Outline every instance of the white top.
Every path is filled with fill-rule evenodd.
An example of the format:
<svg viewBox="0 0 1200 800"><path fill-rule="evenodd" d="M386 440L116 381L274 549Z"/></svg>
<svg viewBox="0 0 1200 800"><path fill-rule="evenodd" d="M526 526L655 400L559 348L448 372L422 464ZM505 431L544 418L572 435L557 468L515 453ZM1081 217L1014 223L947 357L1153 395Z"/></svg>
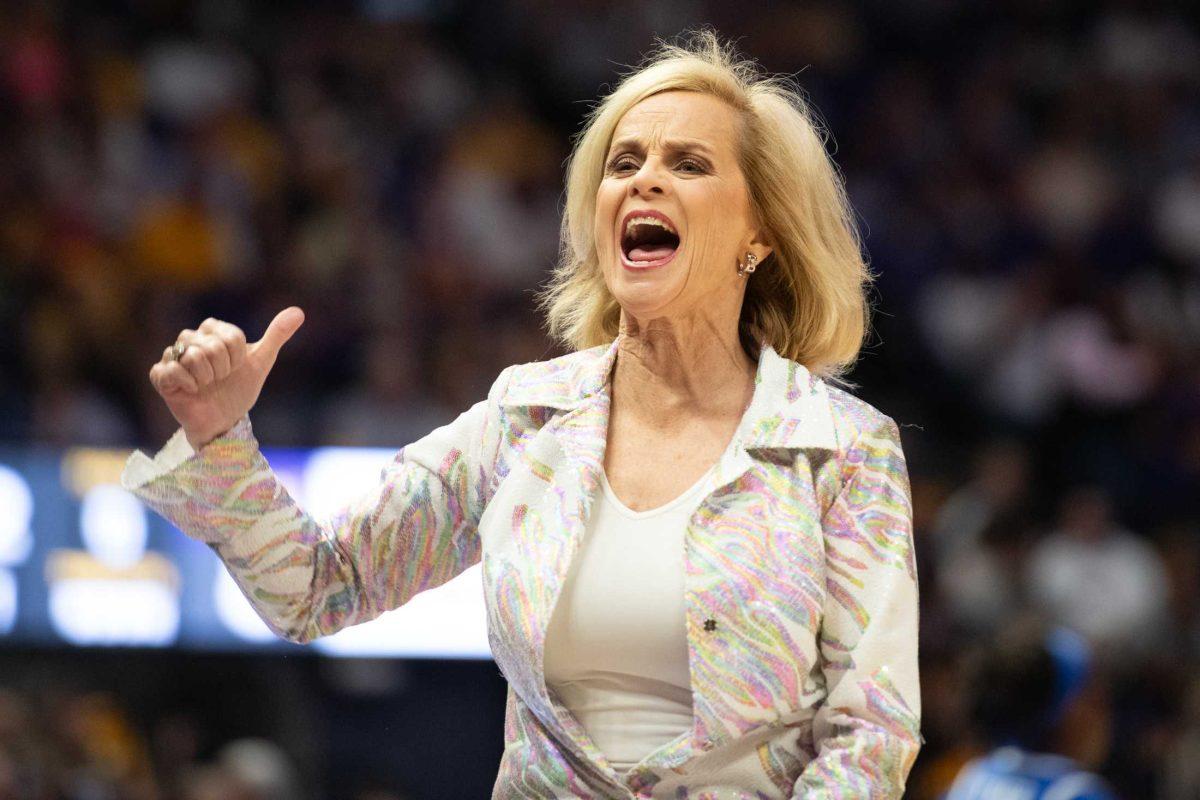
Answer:
<svg viewBox="0 0 1200 800"><path fill-rule="evenodd" d="M659 508L635 512L619 501L602 471L602 489L590 513L584 539L573 560L547 630L544 661L546 681L618 771L627 771L650 753L692 728L693 714L685 621L683 548L686 525L708 490L716 464L680 496Z"/></svg>

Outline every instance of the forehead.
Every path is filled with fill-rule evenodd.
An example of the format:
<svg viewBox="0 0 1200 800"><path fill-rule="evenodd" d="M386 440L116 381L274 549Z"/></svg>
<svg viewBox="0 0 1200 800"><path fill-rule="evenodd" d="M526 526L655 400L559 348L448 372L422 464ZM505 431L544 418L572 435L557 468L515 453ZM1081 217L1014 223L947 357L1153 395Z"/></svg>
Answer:
<svg viewBox="0 0 1200 800"><path fill-rule="evenodd" d="M628 110L618 122L612 137L613 143L626 139L635 139L649 146L655 146L663 139L694 139L711 145L714 149L732 154L737 136L737 116L735 111L723 101L711 95L692 91L670 91L654 95L641 101Z"/></svg>

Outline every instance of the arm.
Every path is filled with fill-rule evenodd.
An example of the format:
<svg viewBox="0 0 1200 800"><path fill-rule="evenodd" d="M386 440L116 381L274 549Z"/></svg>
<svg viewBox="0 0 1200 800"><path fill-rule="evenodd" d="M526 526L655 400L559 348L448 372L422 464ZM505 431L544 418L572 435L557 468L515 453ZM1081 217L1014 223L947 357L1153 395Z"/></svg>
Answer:
<svg viewBox="0 0 1200 800"><path fill-rule="evenodd" d="M194 452L181 427L153 459L135 450L120 478L123 486L189 536L212 546L265 623L282 638L302 643L372 619L405 603L420 591L441 585L481 559L476 527L492 491L491 482L500 442L500 399L512 368L499 376L485 401L480 401L453 421L400 450L370 491L323 522L310 517L290 497L259 450L246 414L228 431Z"/></svg>
<svg viewBox="0 0 1200 800"><path fill-rule="evenodd" d="M901 798L907 776L922 742L919 731L920 704L917 655L918 595L913 539L910 487L897 425L886 416L876 428L865 430L849 447L845 456L842 488L822 520L826 571L826 597L819 641L827 694L814 719L814 738L818 751L795 784L795 798L846 800L850 798Z"/></svg>

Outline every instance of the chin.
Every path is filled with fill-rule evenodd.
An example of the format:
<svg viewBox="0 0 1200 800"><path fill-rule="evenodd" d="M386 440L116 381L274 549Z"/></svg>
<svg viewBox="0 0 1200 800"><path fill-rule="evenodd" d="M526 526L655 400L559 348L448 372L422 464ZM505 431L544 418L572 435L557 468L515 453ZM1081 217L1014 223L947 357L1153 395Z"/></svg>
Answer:
<svg viewBox="0 0 1200 800"><path fill-rule="evenodd" d="M665 281L662 275L636 275L632 276L620 275L611 290L623 310L636 316L659 315L679 294L683 286L677 286L674 281Z"/></svg>

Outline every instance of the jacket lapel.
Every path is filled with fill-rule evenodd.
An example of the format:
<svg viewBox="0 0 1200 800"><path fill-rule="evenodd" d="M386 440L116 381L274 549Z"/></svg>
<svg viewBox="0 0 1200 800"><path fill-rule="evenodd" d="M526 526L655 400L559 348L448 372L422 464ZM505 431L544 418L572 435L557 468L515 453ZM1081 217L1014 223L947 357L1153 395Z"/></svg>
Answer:
<svg viewBox="0 0 1200 800"><path fill-rule="evenodd" d="M526 655L515 661L530 668L510 677L533 712L551 730L555 731L576 758L609 767L607 761L577 720L546 686L544 675L545 634L570 566L581 544L600 479L606 445L610 404L609 377L615 361L618 339L605 348L594 348L594 355L552 373L535 375L527 382L510 388L502 403L545 420L545 424L523 450L522 457L541 482L537 503L525 513L516 542L517 557L526 575L524 589L529 598L522 606L527 619L511 622L522 627Z"/></svg>
<svg viewBox="0 0 1200 800"><path fill-rule="evenodd" d="M650 760L674 766L694 754L711 750L765 723L778 722L780 700L797 695L794 660L801 656L780 632L805 627L795 621L819 613L822 565L809 561L797 568L795 553L819 553L819 519L796 482L808 479L807 465L796 452L809 449L837 450L836 430L825 384L814 378L804 366L779 356L771 347L762 348L753 400L719 464L716 485L690 520L685 545L687 627L695 722L688 743L674 742ZM770 645L757 640L767 635Z"/></svg>

